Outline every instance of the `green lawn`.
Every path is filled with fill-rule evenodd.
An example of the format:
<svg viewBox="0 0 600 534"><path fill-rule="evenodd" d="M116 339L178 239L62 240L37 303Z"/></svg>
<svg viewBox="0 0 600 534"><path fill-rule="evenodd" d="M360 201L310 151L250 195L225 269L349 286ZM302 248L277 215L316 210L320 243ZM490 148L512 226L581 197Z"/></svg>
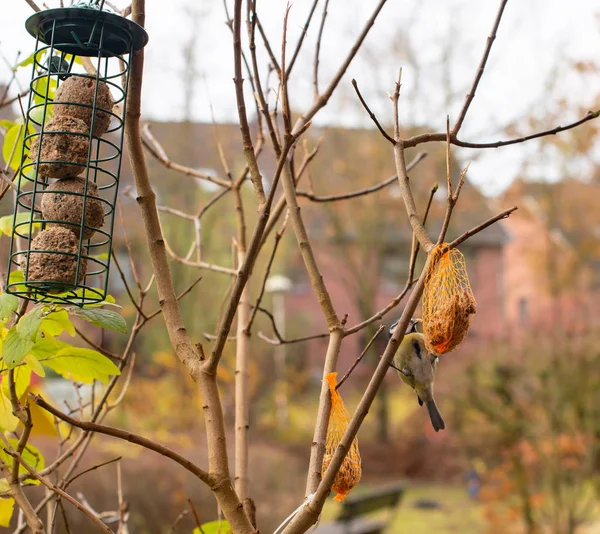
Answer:
<svg viewBox="0 0 600 534"><path fill-rule="evenodd" d="M482 515L480 506L468 498L465 488L459 487L435 485L409 485L392 523L387 532L392 534L479 534L485 532L486 528L485 521ZM433 510L418 509L414 507L415 502L423 498L435 500L441 505L441 509ZM336 516L340 505L329 499L323 513L322 521L331 520ZM360 489L369 490L364 485Z"/></svg>

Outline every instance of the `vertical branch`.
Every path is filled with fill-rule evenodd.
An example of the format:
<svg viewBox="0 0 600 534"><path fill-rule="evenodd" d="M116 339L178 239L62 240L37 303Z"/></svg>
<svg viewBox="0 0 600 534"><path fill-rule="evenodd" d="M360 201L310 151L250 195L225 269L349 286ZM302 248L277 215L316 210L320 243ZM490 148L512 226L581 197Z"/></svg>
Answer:
<svg viewBox="0 0 600 534"><path fill-rule="evenodd" d="M302 217L295 190L295 184L290 167L286 164L282 179L285 200L289 209L290 217L305 266L323 313L326 319L330 334L323 370L323 377L335 370L343 336L343 330L339 319L335 311L329 294L317 264ZM330 402L328 384L323 380L310 458L306 492L308 494L313 492L319 484L321 473L321 468L324 452Z"/></svg>
<svg viewBox="0 0 600 534"><path fill-rule="evenodd" d="M323 32L328 11L327 12L329 0L326 0L323 9L322 16L315 48L315 55L313 65L313 83L314 97L316 100L319 96L318 81L319 59Z"/></svg>
<svg viewBox="0 0 600 534"><path fill-rule="evenodd" d="M2 472L6 474L6 478L8 482L14 499L17 504L23 512L27 524L34 534L44 533L43 523L35 511L29 500L23 491L19 477L19 461L15 458L13 458L12 470L7 465L5 470L2 462ZM19 419L23 426L23 430L16 449L19 456L26 447L32 428L31 416L28 405L24 407L20 402L18 398L14 376L14 369L8 370L9 393L12 411L13 415Z"/></svg>
<svg viewBox="0 0 600 534"><path fill-rule="evenodd" d="M153 269L155 276L159 299L170 341L178 357L193 377L199 373L199 356L192 344L182 320L179 306L174 289L156 203L156 196L150 184L148 171L142 147L140 123L141 109L141 93L143 73L144 49L132 53L127 108L125 120L126 127L125 132L137 193L136 199L140 208ZM133 19L143 26L145 19L145 0L135 0L132 4Z"/></svg>
<svg viewBox="0 0 600 534"><path fill-rule="evenodd" d="M141 113L141 94L144 54L143 49L132 53L130 80L126 120L126 138L138 196L137 200L140 207L164 320L173 349L192 377L197 381L202 398L206 429L209 460L209 471L215 482L210 487L233 530L242 534L250 534L255 531L248 519L231 483L227 455L226 441L222 408L216 381L216 366L203 365L200 352L192 343L182 321L178 301L174 290L156 204L156 197L151 187L142 147L140 125L139 121ZM143 27L145 19L145 0L134 0L132 4L133 20ZM238 36L240 22L238 19Z"/></svg>
<svg viewBox="0 0 600 534"><path fill-rule="evenodd" d="M18 480L15 482L11 481L9 485L10 487L11 494L22 513L29 528L33 534L44 534L45 532L44 526L41 520L32 506L29 500L25 495L22 488L21 484ZM9 482L11 479L11 468L0 459L0 471Z"/></svg>
<svg viewBox="0 0 600 534"><path fill-rule="evenodd" d="M238 496L243 502L248 496L248 442L249 420L249 401L248 394L250 334L246 327L250 317L251 309L248 287L246 284L241 294L237 309L236 344L235 397L235 485ZM237 215L237 257L238 269L243 264L247 251L246 228L243 205L241 196L240 187L243 182L239 181L233 189Z"/></svg>
<svg viewBox="0 0 600 534"><path fill-rule="evenodd" d="M405 152L402 140L400 136L399 119L399 110L398 110L401 82L402 69L400 69L394 92L392 96L392 100L394 111L394 156L400 189L410 223L414 234L427 254L434 246L419 217L414 199L410 186L406 165L405 156Z"/></svg>
<svg viewBox="0 0 600 534"><path fill-rule="evenodd" d="M262 207L266 202L266 198L263 186L261 175L256 158L247 117L243 88L242 63L241 28L242 22L242 0L235 0L234 10L233 31L234 53L234 65L235 75L234 80L239 120L243 146L244 155L249 168L251 178L257 197L260 206Z"/></svg>

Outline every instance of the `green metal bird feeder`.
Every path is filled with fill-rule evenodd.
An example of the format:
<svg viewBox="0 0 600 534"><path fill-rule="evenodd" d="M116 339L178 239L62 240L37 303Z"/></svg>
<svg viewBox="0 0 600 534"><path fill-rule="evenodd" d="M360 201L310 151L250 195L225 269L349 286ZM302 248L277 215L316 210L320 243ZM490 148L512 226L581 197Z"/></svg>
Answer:
<svg viewBox="0 0 600 534"><path fill-rule="evenodd" d="M115 212L123 144L124 122L131 53L146 46L148 37L143 28L130 20L103 9L104 1L93 0L65 8L50 9L36 13L26 21L26 28L36 41L21 155L9 263L6 292L34 301L82 305L100 302L106 298Z"/></svg>

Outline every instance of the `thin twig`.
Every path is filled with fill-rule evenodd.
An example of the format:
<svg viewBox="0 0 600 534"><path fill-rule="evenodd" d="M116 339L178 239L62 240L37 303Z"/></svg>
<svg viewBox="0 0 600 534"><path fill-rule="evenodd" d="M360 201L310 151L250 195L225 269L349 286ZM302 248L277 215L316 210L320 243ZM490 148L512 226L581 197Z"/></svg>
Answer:
<svg viewBox="0 0 600 534"><path fill-rule="evenodd" d="M182 174L208 181L226 188L230 187L230 183L226 180L218 178L190 167L179 164L169 159L164 149L152 134L150 128L150 124L145 124L143 128L143 136L141 140L145 148L161 163L167 168L172 169Z"/></svg>
<svg viewBox="0 0 600 534"><path fill-rule="evenodd" d="M268 277L269 277L271 268L281 239L285 230L287 219L286 219L281 229L276 233L273 247L264 275L260 291L245 330L249 333L262 300L265 290Z"/></svg>
<svg viewBox="0 0 600 534"><path fill-rule="evenodd" d="M233 25L234 70L235 71L234 80L239 122L245 159L248 166L251 178L260 207L266 203L266 198L263 185L263 179L256 158L248 121L243 86L242 63L241 29L242 19L242 0L235 0L234 6Z"/></svg>
<svg viewBox="0 0 600 534"><path fill-rule="evenodd" d="M121 279L131 302L140 314L142 317L146 318L145 314L139 307L135 298L134 297L124 272L121 267L116 253L114 247L111 251L111 254L113 262L117 268Z"/></svg>
<svg viewBox="0 0 600 534"><path fill-rule="evenodd" d="M577 127L584 123L597 118L600 116L600 110L595 111L588 111L584 117L576 121L563 126L559 126L532 134L508 140L484 143L476 143L461 141L455 136L451 134L451 143L456 146L460 147L477 149L494 148L498 148L521 143L534 139L557 134ZM417 145L429 142L438 142L443 141L447 138L445 133L424 133L403 140L403 144L405 148L415 147Z"/></svg>
<svg viewBox="0 0 600 534"><path fill-rule="evenodd" d="M357 95L361 103L378 129L385 139L389 141L393 146L396 141L386 132L379 122L376 116L371 110L361 94L355 79L352 79L352 84Z"/></svg>
<svg viewBox="0 0 600 534"><path fill-rule="evenodd" d="M122 356L120 356L105 349L87 337L81 330L74 326L75 331L82 340L91 347L95 350L108 357L117 360L122 360Z"/></svg>
<svg viewBox="0 0 600 534"><path fill-rule="evenodd" d="M196 525L199 530L201 534L204 534L198 514L196 509L191 498L188 498L188 503L194 517L194 519L196 523Z"/></svg>
<svg viewBox="0 0 600 534"><path fill-rule="evenodd" d="M311 119L326 105L357 53L387 0L379 0L372 14L365 24L362 30L348 54L335 74L324 92L318 96L310 109L300 117L299 117L294 126L292 133L295 136L299 135Z"/></svg>
<svg viewBox="0 0 600 534"><path fill-rule="evenodd" d="M75 480L88 473L96 470L107 465L109 465L122 459L122 457L120 456L93 466L81 472L75 476L69 479L65 484L64 489L66 490L68 486L72 484Z"/></svg>
<svg viewBox="0 0 600 534"><path fill-rule="evenodd" d="M467 231L453 241L449 243L446 249L449 250L457 247L470 237L480 232L489 226L498 221L502 219L508 218L512 213L519 208L515 205L514 207L507 209L495 216Z"/></svg>
<svg viewBox="0 0 600 534"><path fill-rule="evenodd" d="M176 297L179 302L182 298L186 295L202 280L202 275L195 280L183 291ZM147 321L155 317L163 311L159 308L145 317Z"/></svg>
<svg viewBox="0 0 600 534"><path fill-rule="evenodd" d="M37 472L23 459L21 455L6 449L7 454L18 460L23 467L27 470L32 477L40 482L61 497L67 501L85 515L104 532L107 534L114 534L114 532L107 526L94 514L86 507L73 497L55 485Z"/></svg>
<svg viewBox="0 0 600 534"><path fill-rule="evenodd" d="M326 0L324 5L319 29L315 49L315 53L313 65L313 79L314 97L316 100L319 96L318 81L319 59L322 39L325 23L327 17L328 11L327 12L329 0Z"/></svg>
<svg viewBox="0 0 600 534"><path fill-rule="evenodd" d="M115 437L153 451L171 459L196 476L210 487L214 483L211 475L194 464L194 463L168 448L144 437L127 431L91 422L87 421L82 421L72 418L58 410L48 403L39 395L30 394L29 397L33 402L59 419L73 426L89 432L99 433Z"/></svg>
<svg viewBox="0 0 600 534"><path fill-rule="evenodd" d="M381 332L385 329L385 325L381 325L378 329L359 356L346 373L341 379L336 386L336 390L340 388L342 384L346 381L355 368L365 355Z"/></svg>
<svg viewBox="0 0 600 534"><path fill-rule="evenodd" d="M33 0L25 0L26 2L34 11L38 12L42 11L41 10Z"/></svg>
<svg viewBox="0 0 600 534"><path fill-rule="evenodd" d="M413 232L411 252L411 257L409 265L409 268L406 285L409 286L413 283L414 277L414 272L416 265L416 261L420 248L420 244ZM435 183L430 190L430 194L423 218L423 226L425 227L428 217L432 203L434 197L438 189L438 185L439 184Z"/></svg>
<svg viewBox="0 0 600 534"><path fill-rule="evenodd" d="M452 134L456 135L460 129L466 116L467 112L476 92L477 88L485 69L487 62L503 13L508 0L501 0L500 6L490 34L487 39L487 43L479 65L471 88L468 94L466 95L464 104L460 112L457 120L452 130Z"/></svg>
<svg viewBox="0 0 600 534"><path fill-rule="evenodd" d="M312 7L308 14L307 19L303 27L293 55L286 70L287 74L288 79L290 75L297 58L302 47L302 45L306 36L314 13L318 4L319 0L314 0Z"/></svg>
<svg viewBox="0 0 600 534"><path fill-rule="evenodd" d="M355 198L373 193L382 190L396 182L399 176L395 175L376 185L343 194L319 196L306 191L297 191L297 196L303 197L315 202L333 202ZM415 166L427 156L427 153L421 152L407 165L407 171L413 170Z"/></svg>
<svg viewBox="0 0 600 534"><path fill-rule="evenodd" d="M330 337L328 333L316 334L302 337L298 338L288 339L280 338L282 339L276 339L270 338L262 333L263 332L258 332L258 336L263 340L268 343L273 345L277 345L292 344L304 342L316 339L322 339Z"/></svg>

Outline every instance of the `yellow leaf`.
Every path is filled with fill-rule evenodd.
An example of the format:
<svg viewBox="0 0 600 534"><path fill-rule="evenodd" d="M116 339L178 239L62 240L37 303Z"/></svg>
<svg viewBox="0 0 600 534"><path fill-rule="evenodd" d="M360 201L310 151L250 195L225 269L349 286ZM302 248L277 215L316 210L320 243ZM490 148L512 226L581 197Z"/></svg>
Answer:
<svg viewBox="0 0 600 534"><path fill-rule="evenodd" d="M7 431L12 432L17 428L19 421L12 413L12 407L9 399L5 396L3 391L0 388L0 429Z"/></svg>
<svg viewBox="0 0 600 534"><path fill-rule="evenodd" d="M11 519L13 514L14 504L15 504L14 499L10 498L6 498L4 499L0 499L0 526L5 527L9 527Z"/></svg>
<svg viewBox="0 0 600 534"><path fill-rule="evenodd" d="M63 309L49 313L43 320L39 329L45 334L53 337L59 335L65 330L72 338L76 334L74 326L71 322L67 311Z"/></svg>
<svg viewBox="0 0 600 534"><path fill-rule="evenodd" d="M31 373L31 369L27 366L21 365L14 368L14 377L16 393L18 398L21 398L27 389L30 383ZM4 373L2 381L2 391L7 398L10 398L8 378L8 374Z"/></svg>
<svg viewBox="0 0 600 534"><path fill-rule="evenodd" d="M110 375L120 375L120 370L112 361L98 352L91 349L67 346L50 357L42 363L47 367L49 367L62 376L77 381L87 383L91 383L96 379L108 384Z"/></svg>
<svg viewBox="0 0 600 534"><path fill-rule="evenodd" d="M31 370L37 375L41 377L45 377L46 373L43 367L39 362L31 353L24 357L24 361Z"/></svg>
<svg viewBox="0 0 600 534"><path fill-rule="evenodd" d="M31 419L33 424L32 433L33 436L57 436L58 431L51 414L34 403L33 402L30 406ZM61 433L61 437L66 437L69 431L69 429L65 427ZM45 393L41 390L37 390L36 393Z"/></svg>

